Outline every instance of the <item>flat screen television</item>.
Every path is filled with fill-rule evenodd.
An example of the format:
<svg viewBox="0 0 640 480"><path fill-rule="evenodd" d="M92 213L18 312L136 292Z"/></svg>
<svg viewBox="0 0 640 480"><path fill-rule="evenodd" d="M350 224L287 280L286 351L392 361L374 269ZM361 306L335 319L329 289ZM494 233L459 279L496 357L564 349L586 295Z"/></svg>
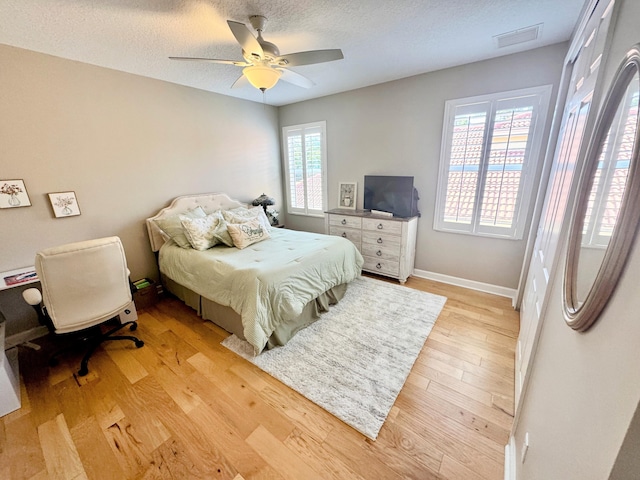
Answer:
<svg viewBox="0 0 640 480"><path fill-rule="evenodd" d="M393 213L397 217L411 217L420 215L417 206L418 196L417 191L413 186L414 176L379 176L365 175L364 180L364 210L375 210Z"/></svg>

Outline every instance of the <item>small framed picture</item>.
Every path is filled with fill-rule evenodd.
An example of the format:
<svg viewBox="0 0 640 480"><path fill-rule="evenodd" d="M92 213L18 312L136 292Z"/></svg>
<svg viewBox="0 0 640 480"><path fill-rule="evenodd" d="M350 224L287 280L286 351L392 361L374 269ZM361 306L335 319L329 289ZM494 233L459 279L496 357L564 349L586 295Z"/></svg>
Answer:
<svg viewBox="0 0 640 480"><path fill-rule="evenodd" d="M67 192L62 192L50 193L48 194L55 217L58 218L76 216L81 214L75 193L76 192L71 191Z"/></svg>
<svg viewBox="0 0 640 480"><path fill-rule="evenodd" d="M0 180L0 208L13 208L31 206L31 203L23 180Z"/></svg>
<svg viewBox="0 0 640 480"><path fill-rule="evenodd" d="M356 208L356 200L357 182L339 182L339 208L354 209Z"/></svg>

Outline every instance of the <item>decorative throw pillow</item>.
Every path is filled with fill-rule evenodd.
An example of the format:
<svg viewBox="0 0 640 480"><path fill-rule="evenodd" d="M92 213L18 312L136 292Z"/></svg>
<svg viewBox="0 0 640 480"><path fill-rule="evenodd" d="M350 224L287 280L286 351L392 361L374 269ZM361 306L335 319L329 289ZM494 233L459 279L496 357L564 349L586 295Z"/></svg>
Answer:
<svg viewBox="0 0 640 480"><path fill-rule="evenodd" d="M240 224L227 224L227 228L233 240L234 245L238 248L242 249L250 245L261 241L271 237L270 236L269 232L265 229L257 218Z"/></svg>
<svg viewBox="0 0 640 480"><path fill-rule="evenodd" d="M182 225L185 231L185 234L193 248L197 250L205 250L214 246L218 243L214 233L216 228L223 219L219 212L215 212L202 218L192 218L185 216L180 217Z"/></svg>
<svg viewBox="0 0 640 480"><path fill-rule="evenodd" d="M213 235L218 244L223 244L229 247L233 247L234 245L233 240L227 228L227 223L224 219L220 213L221 217L219 224L214 228Z"/></svg>
<svg viewBox="0 0 640 480"><path fill-rule="evenodd" d="M223 216L228 223L239 224L244 223L249 220L257 218L266 231L270 231L271 227L270 223L261 205L253 208L238 207L230 210L222 211Z"/></svg>
<svg viewBox="0 0 640 480"><path fill-rule="evenodd" d="M173 239L176 244L183 248L191 248L191 245L186 235L180 219L181 216L189 218L201 218L206 217L206 213L199 205L198 207L183 213L155 220L154 222L160 229L163 236L166 240Z"/></svg>

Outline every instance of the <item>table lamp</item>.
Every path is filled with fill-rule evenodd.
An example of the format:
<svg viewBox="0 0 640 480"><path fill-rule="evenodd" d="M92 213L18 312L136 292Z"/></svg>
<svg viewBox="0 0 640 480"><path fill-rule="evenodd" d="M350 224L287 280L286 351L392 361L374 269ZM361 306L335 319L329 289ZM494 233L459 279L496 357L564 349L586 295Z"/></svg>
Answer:
<svg viewBox="0 0 640 480"><path fill-rule="evenodd" d="M267 212L267 206L274 205L275 201L274 200L263 193L262 195L252 201L252 206L257 206L261 205L263 208L266 215Z"/></svg>

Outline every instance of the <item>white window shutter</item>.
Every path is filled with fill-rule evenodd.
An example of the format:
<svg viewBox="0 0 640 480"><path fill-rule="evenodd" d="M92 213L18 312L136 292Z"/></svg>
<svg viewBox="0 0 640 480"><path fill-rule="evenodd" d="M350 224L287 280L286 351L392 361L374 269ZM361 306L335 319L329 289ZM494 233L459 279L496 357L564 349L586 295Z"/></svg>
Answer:
<svg viewBox="0 0 640 480"><path fill-rule="evenodd" d="M325 121L308 124L292 126L283 128L284 159L287 182L287 203L288 213L315 216L323 216L326 205L326 128Z"/></svg>
<svg viewBox="0 0 640 480"><path fill-rule="evenodd" d="M547 86L518 91L450 101L446 103L437 200L434 228L438 230L508 238L522 238L525 225L521 213L526 211L533 189L531 183L540 152L551 87Z"/></svg>

